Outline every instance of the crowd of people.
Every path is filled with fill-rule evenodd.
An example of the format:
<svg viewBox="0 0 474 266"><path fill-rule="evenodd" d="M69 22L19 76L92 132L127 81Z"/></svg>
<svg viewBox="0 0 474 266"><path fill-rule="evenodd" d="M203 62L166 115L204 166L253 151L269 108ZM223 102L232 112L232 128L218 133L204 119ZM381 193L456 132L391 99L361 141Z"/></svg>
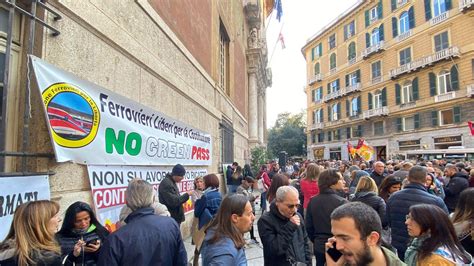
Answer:
<svg viewBox="0 0 474 266"><path fill-rule="evenodd" d="M120 212L121 227L116 232L107 232L88 203L78 201L68 207L62 220L57 202L46 200L23 203L16 209L10 230L5 240L0 243L0 265L189 265L179 225L185 220L183 204L190 199L194 204L194 219L191 232L195 248L192 265L248 265L245 250L249 244L262 245L264 265L312 265L313 260L320 265L473 265L474 241L474 171L468 163L437 160L429 161L349 162L324 160L289 164L281 168L276 161L263 165L255 175L248 164L242 167L236 162L229 166L225 173L226 186L221 186L218 175L210 174L194 179L194 190L181 195L177 184L184 178L186 171L182 165L177 164L161 183L157 194L151 184L141 179L131 179L125 193L126 204ZM257 220L258 236L253 228L258 210L262 216Z"/></svg>

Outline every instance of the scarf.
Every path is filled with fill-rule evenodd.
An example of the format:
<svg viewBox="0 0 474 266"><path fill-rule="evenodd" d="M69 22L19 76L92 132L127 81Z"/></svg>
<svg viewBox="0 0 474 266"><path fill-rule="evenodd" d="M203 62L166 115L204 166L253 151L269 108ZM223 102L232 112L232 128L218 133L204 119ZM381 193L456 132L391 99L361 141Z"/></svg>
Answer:
<svg viewBox="0 0 474 266"><path fill-rule="evenodd" d="M405 253L405 263L409 266L416 266L417 262L418 252L424 240L428 238L430 236L428 235L424 235L426 236L421 236L413 239L409 246L408 247Z"/></svg>

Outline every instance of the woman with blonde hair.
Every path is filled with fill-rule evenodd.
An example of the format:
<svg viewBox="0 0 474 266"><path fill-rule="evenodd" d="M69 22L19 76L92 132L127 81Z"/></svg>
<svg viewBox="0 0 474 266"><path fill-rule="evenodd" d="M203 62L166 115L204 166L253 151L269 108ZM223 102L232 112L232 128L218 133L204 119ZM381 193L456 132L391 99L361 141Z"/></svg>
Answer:
<svg viewBox="0 0 474 266"><path fill-rule="evenodd" d="M61 265L61 248L55 240L55 234L58 230L61 219L59 215L59 205L55 202L47 200L41 200L39 201L28 202L19 206L15 212L12 225L10 232L5 241L0 244L0 265L4 266L13 265L18 265L22 266L31 265Z"/></svg>
<svg viewBox="0 0 474 266"><path fill-rule="evenodd" d="M303 177L300 183L301 185L301 191L304 197L303 206L304 212L306 217L306 210L311 198L319 194L319 190L318 181L320 173L320 167L313 163L309 163L306 169L306 174L304 178Z"/></svg>
<svg viewBox="0 0 474 266"><path fill-rule="evenodd" d="M382 227L386 227L387 223L385 218L386 210L386 204L384 200L378 195L378 190L377 186L375 182L371 177L367 176L361 176L355 190L355 194L351 195L351 201L353 202L358 201L366 204L374 209L378 213L382 223Z"/></svg>

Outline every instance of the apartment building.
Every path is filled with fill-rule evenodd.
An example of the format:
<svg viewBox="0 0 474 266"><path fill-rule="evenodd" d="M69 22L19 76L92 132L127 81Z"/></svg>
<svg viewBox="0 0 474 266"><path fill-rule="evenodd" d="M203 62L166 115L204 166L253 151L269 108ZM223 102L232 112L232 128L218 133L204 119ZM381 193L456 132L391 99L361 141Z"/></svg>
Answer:
<svg viewBox="0 0 474 266"><path fill-rule="evenodd" d="M474 149L474 138L471 134L467 122L474 119L474 7L473 0L426 0L422 1L402 0L360 1L308 40L302 49L307 65L307 84L304 89L307 95L307 136L308 158L321 159L348 159L347 143L357 144L358 138L364 138L376 150L373 160L385 160L405 157L409 151L446 149L452 146L461 146Z"/></svg>

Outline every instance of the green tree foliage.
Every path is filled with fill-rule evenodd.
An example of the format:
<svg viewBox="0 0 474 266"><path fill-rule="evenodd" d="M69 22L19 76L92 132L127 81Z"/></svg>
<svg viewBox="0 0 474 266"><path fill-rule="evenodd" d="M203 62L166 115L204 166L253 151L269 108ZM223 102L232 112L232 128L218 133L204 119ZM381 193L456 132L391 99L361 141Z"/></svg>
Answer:
<svg viewBox="0 0 474 266"><path fill-rule="evenodd" d="M283 113L279 114L274 126L269 130L268 141L268 147L269 153L273 154L278 155L280 151L286 151L288 154L288 156L306 156L306 140L305 127L304 112L297 114Z"/></svg>
<svg viewBox="0 0 474 266"><path fill-rule="evenodd" d="M267 152L265 148L266 147L255 147L251 149L251 164L252 170L254 175L257 175L262 164L265 164L268 159Z"/></svg>

